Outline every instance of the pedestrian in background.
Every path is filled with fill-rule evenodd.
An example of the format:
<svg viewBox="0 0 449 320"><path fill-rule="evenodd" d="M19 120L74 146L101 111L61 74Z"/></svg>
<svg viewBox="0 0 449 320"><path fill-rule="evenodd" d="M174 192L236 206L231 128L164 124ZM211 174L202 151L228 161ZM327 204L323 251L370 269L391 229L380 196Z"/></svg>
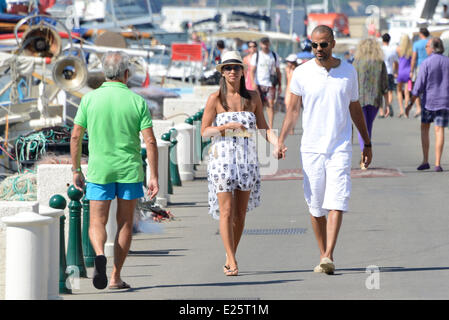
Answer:
<svg viewBox="0 0 449 320"><path fill-rule="evenodd" d="M410 92L412 88L410 87L411 81L410 74L410 70L412 55L412 46L410 38L405 33L401 37L399 45L397 48L397 52L399 59L398 67L397 86L397 96L400 113L398 117L404 117L408 118L408 115L405 114L404 109L407 105L410 99Z"/></svg>
<svg viewBox="0 0 449 320"><path fill-rule="evenodd" d="M216 48L214 51L214 61L216 65L220 64L221 62L221 58L226 51L228 51L225 46L225 44L223 40L218 40L216 43Z"/></svg>
<svg viewBox="0 0 449 320"><path fill-rule="evenodd" d="M419 39L413 43L413 51L411 63L410 74L411 81L414 83L416 80L417 74L419 73L419 69L421 64L427 57L426 45L428 41L430 34L427 28L422 27L419 31ZM418 117L421 113L421 101L418 96L416 99L416 111L413 117Z"/></svg>
<svg viewBox="0 0 449 320"><path fill-rule="evenodd" d="M251 60L251 76L253 83L253 87L257 89L261 97L263 103L266 108L268 119L268 124L270 128L273 128L274 116L275 116L274 103L276 98L276 94L280 95L282 91L282 87L279 56L270 48L270 42L269 38L265 37L259 41L260 49L253 56Z"/></svg>
<svg viewBox="0 0 449 320"><path fill-rule="evenodd" d="M379 110L380 117L388 117L388 116L392 117L394 114L392 106L393 97L393 93L396 89L395 78L397 77L398 67L398 55L395 48L390 46L391 36L386 32L382 37L382 48L384 56L384 60L386 67L388 75L388 98L386 111L381 108Z"/></svg>
<svg viewBox="0 0 449 320"><path fill-rule="evenodd" d="M406 109L407 114L410 110L417 97L420 96L422 103L421 126L421 137L423 156L423 160L417 170L422 170L431 169L428 161L429 147L430 143L429 138L430 123L435 122L435 172L442 172L441 160L444 144L444 128L448 126L449 122L449 57L444 56L444 47L441 38L431 38L426 45L426 49L428 56L421 64L416 82L412 94L412 98Z"/></svg>
<svg viewBox="0 0 449 320"><path fill-rule="evenodd" d="M245 67L246 72L245 75L245 80L246 88L249 90L257 90L255 89L257 88L253 87L253 83L250 72L250 66L253 55L257 53L257 42L255 41L249 41L248 44L248 53L243 59Z"/></svg>
<svg viewBox="0 0 449 320"><path fill-rule="evenodd" d="M356 50L353 63L358 75L358 81L359 99L365 119L370 140L371 140L373 124L379 109L382 109L384 104L387 109L388 97L388 76L382 49L374 38L370 38L360 41ZM363 152L365 142L359 132L358 135L360 148ZM366 169L362 157L360 164L361 169Z"/></svg>
<svg viewBox="0 0 449 320"><path fill-rule="evenodd" d="M311 41L308 39L306 39L301 42L301 46L302 50L301 52L297 53L297 58L299 59L298 64L301 64L306 62L310 60L311 59L315 58L315 57L312 52Z"/></svg>
<svg viewBox="0 0 449 320"><path fill-rule="evenodd" d="M204 41L202 41L198 33L194 31L191 35L191 42L195 44L199 44L201 45L203 62L203 66L206 66L208 62L209 56L209 54L208 49Z"/></svg>
<svg viewBox="0 0 449 320"><path fill-rule="evenodd" d="M114 260L109 289L126 289L131 287L122 280L120 274L131 244L134 212L138 198L144 197L143 186L144 174L142 165L140 133L142 134L146 147L151 176L148 180L148 192L151 199L158 193L158 155L157 144L152 127L152 119L146 101L128 88L126 84L130 76L129 56L120 52L109 52L104 55L102 63L106 81L99 88L84 95L78 108L71 137L70 149L73 167L73 185L82 192L85 181L80 165L81 144L85 129L89 134L89 152L86 197L90 202L90 218L89 237L96 256L94 264L93 284L96 289L104 289L108 284L106 269L107 260L104 254L104 246L107 239L106 229L111 201L117 197L117 234L114 245Z"/></svg>

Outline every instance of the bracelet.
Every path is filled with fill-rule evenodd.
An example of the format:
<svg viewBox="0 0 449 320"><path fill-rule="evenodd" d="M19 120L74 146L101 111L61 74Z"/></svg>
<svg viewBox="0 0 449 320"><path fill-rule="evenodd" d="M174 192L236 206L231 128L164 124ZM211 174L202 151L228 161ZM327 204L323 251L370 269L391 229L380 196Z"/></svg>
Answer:
<svg viewBox="0 0 449 320"><path fill-rule="evenodd" d="M367 148L371 148L372 146L371 142L368 144L364 144L364 147Z"/></svg>
<svg viewBox="0 0 449 320"><path fill-rule="evenodd" d="M81 167L76 168L74 169L75 168L71 168L71 170L73 173L78 172L82 172Z"/></svg>

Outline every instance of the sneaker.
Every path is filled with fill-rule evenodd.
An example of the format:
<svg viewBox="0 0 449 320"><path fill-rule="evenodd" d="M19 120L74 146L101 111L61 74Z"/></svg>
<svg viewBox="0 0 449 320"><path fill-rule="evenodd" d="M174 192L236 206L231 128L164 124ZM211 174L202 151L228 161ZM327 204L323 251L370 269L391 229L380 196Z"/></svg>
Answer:
<svg viewBox="0 0 449 320"><path fill-rule="evenodd" d="M443 170L441 166L435 166L435 172L442 172Z"/></svg>
<svg viewBox="0 0 449 320"><path fill-rule="evenodd" d="M429 163L423 163L425 164L421 164L417 169L418 170L425 170L430 169L430 167Z"/></svg>

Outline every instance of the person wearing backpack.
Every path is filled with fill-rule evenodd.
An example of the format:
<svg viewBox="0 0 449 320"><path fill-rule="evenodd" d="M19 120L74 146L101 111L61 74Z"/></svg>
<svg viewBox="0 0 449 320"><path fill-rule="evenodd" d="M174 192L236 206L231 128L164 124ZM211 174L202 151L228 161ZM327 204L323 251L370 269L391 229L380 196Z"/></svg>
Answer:
<svg viewBox="0 0 449 320"><path fill-rule="evenodd" d="M273 129L274 113L274 104L276 96L276 87L278 87L278 94L281 94L282 90L281 85L281 80L280 63L278 55L270 49L270 42L269 38L265 37L260 40L260 50L255 54L252 57L250 65L251 70L250 74L253 85L253 88L256 88L260 95L263 103L267 108L268 122L269 127Z"/></svg>

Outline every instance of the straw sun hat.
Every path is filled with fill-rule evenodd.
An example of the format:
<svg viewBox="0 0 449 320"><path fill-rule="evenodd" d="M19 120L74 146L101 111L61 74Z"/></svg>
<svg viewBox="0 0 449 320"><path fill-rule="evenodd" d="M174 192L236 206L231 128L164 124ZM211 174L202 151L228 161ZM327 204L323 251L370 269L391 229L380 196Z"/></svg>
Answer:
<svg viewBox="0 0 449 320"><path fill-rule="evenodd" d="M216 70L221 73L222 71L222 67L226 65L241 65L244 70L246 70L246 65L244 65L243 61L238 51L228 51L223 54L222 60L222 63L216 66Z"/></svg>

